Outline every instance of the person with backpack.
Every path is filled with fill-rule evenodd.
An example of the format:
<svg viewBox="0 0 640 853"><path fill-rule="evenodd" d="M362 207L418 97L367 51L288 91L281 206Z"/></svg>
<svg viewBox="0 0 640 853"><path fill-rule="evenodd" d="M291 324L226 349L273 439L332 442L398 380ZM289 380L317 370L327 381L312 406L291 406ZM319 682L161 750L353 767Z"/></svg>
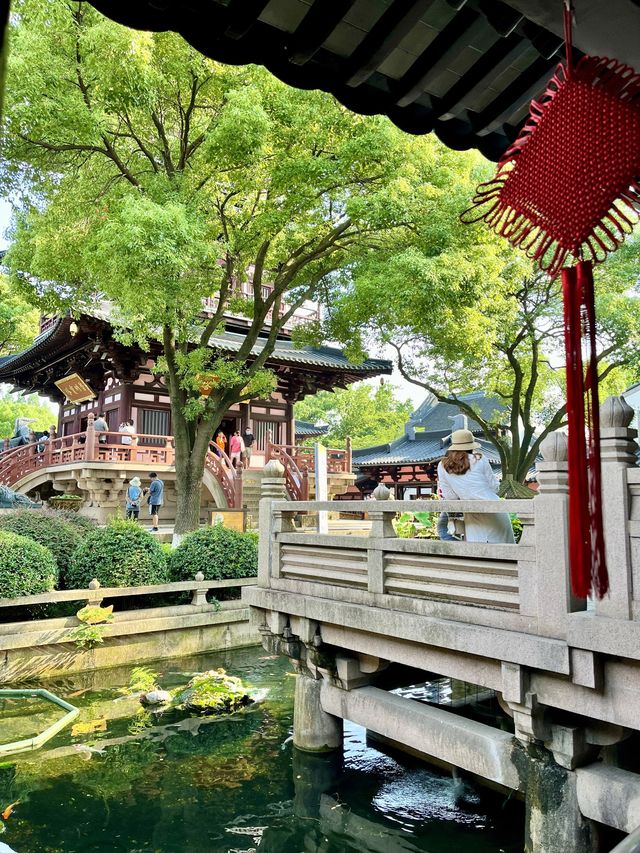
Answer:
<svg viewBox="0 0 640 853"><path fill-rule="evenodd" d="M130 482L126 494L126 518L138 521L142 495L141 481L139 477L133 477Z"/></svg>

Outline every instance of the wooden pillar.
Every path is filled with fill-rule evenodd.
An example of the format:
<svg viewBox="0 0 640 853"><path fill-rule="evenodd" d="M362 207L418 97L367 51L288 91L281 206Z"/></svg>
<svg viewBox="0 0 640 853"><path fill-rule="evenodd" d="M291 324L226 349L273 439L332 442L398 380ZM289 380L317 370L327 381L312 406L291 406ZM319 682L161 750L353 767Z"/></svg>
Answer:
<svg viewBox="0 0 640 853"><path fill-rule="evenodd" d="M84 457L86 461L93 461L98 457L97 437L94 426L95 415L91 411L88 416L85 445L85 452Z"/></svg>
<svg viewBox="0 0 640 853"><path fill-rule="evenodd" d="M352 441L351 436L346 436L346 464L345 473L352 473Z"/></svg>

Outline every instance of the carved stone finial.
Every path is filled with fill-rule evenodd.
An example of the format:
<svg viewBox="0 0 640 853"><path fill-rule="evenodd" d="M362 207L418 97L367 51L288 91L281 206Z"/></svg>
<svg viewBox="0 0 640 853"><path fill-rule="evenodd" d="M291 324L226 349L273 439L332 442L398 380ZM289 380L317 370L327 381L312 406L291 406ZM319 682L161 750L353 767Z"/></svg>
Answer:
<svg viewBox="0 0 640 853"><path fill-rule="evenodd" d="M198 571L195 576L195 581L199 582L204 581L204 574L200 571Z"/></svg>
<svg viewBox="0 0 640 853"><path fill-rule="evenodd" d="M271 459L265 466L263 470L265 475L270 478L283 478L285 473L285 469L281 462L276 459Z"/></svg>
<svg viewBox="0 0 640 853"><path fill-rule="evenodd" d="M623 396L610 396L604 401L600 407L600 423L602 428L628 428L634 416L634 412L632 408L626 401Z"/></svg>
<svg viewBox="0 0 640 853"><path fill-rule="evenodd" d="M89 589L94 590L99 589L101 585L99 581L95 578L90 581L90 582L88 586Z"/></svg>
<svg viewBox="0 0 640 853"><path fill-rule="evenodd" d="M374 499L378 501L385 500L389 500L391 493L389 489L385 486L383 484L379 484L373 491L372 495Z"/></svg>
<svg viewBox="0 0 640 853"><path fill-rule="evenodd" d="M542 454L545 461L554 461L563 462L568 460L568 444L566 434L557 431L549 434L541 443L540 448Z"/></svg>

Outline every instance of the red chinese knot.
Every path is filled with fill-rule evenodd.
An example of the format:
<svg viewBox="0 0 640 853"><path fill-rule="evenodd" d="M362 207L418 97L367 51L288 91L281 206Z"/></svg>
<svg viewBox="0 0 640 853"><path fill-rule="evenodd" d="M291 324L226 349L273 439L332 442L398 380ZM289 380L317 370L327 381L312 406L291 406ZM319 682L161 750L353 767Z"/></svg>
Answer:
<svg viewBox="0 0 640 853"><path fill-rule="evenodd" d="M601 262L609 252L615 251L640 217L640 76L630 67L606 58L583 57L570 73L560 64L540 102L532 101L529 118L518 138L501 158L495 178L479 187L471 208L462 215L467 222L483 219L498 233L539 263L540 267L555 276L572 258Z"/></svg>
<svg viewBox="0 0 640 853"><path fill-rule="evenodd" d="M576 66L572 64L570 3L565 1L565 35L568 63L559 65L542 98L531 103L529 117L520 134L500 160L495 178L479 187L472 206L462 216L463 222L483 221L553 276L562 273L564 306L569 444L569 510L571 577L574 593L582 598L592 593L601 598L608 590L602 515L594 293L592 267L618 248L640 218L640 76L630 67L608 58L584 56Z"/></svg>

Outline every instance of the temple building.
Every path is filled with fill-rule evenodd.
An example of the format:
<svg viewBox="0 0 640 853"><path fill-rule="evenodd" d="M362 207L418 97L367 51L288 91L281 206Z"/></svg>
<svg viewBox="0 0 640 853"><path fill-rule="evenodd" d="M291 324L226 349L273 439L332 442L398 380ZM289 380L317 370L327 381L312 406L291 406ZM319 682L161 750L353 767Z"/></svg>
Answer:
<svg viewBox="0 0 640 853"><path fill-rule="evenodd" d="M104 311L97 309L94 315L43 317L39 334L27 350L0 359L0 381L23 391L40 393L60 404L56 438L48 448L49 460L34 460L33 471L24 461L0 459L0 482L31 494L37 489L45 498L52 490L81 494L94 516L103 519L122 502L125 484L135 471L144 477L145 470L158 469L167 485L167 520L175 510L175 502L171 413L167 388L153 370L162 346L151 341L149 351L119 342ZM358 364L350 362L340 350L326 346L295 348L290 330L319 308L307 306L283 332L266 366L277 375L277 388L269 399L236 404L228 410L219 426L228 437L237 429L251 428L256 438L251 467L257 473L264 465L266 454L291 460L299 439L322 434L324 429L307 424L298 425L302 433L297 437L292 405L307 395L345 386L365 378L392 372L390 361L370 359ZM236 474L210 452L203 491L203 520L214 507L245 507ZM211 338L211 345L230 356L239 350L243 340L242 318L228 317L224 332ZM96 445L93 459L87 457L84 435L98 413L104 413L110 434L106 443ZM133 449L117 435L120 425L130 419L138 438ZM293 495L296 476L302 482L302 473L288 472ZM244 474L248 495L254 486L250 472ZM343 452L343 467L347 465L347 455Z"/></svg>
<svg viewBox="0 0 640 853"><path fill-rule="evenodd" d="M353 450L353 466L357 476L356 485L362 494L369 495L379 482L394 490L397 499L416 499L428 497L437 491L437 465L446 453L450 434L454 429L469 428L481 446L481 451L487 458L495 471L499 473L500 463L496 448L483 437L482 429L478 423L465 415L453 404L440 402L430 393L406 423L404 435L387 444ZM461 401L474 407L482 418L488 418L505 409L500 402L481 391L477 391L460 396Z"/></svg>

